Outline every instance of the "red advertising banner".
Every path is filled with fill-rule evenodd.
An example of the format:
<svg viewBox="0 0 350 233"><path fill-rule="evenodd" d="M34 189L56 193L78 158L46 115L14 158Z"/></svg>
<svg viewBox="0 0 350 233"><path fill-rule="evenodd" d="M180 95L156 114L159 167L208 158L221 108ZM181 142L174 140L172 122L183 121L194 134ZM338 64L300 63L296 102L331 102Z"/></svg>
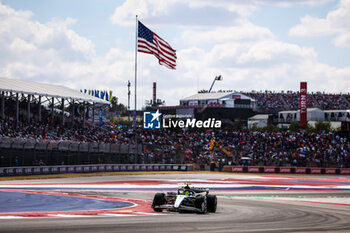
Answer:
<svg viewBox="0 0 350 233"><path fill-rule="evenodd" d="M336 174L336 168L326 168L325 170L325 174Z"/></svg>
<svg viewBox="0 0 350 233"><path fill-rule="evenodd" d="M259 173L259 167L248 167L248 172L257 173Z"/></svg>
<svg viewBox="0 0 350 233"><path fill-rule="evenodd" d="M232 168L232 172L243 172L243 167L237 167L233 166Z"/></svg>
<svg viewBox="0 0 350 233"><path fill-rule="evenodd" d="M264 173L275 173L275 167L264 167Z"/></svg>
<svg viewBox="0 0 350 233"><path fill-rule="evenodd" d="M307 82L300 82L300 128L306 128L307 124Z"/></svg>
<svg viewBox="0 0 350 233"><path fill-rule="evenodd" d="M291 173L291 168L289 167L280 167L280 173Z"/></svg>
<svg viewBox="0 0 350 233"><path fill-rule="evenodd" d="M241 99L241 96L239 95L232 95L232 99Z"/></svg>
<svg viewBox="0 0 350 233"><path fill-rule="evenodd" d="M350 169L348 168L341 168L340 170L340 174L343 174L350 175Z"/></svg>
<svg viewBox="0 0 350 233"><path fill-rule="evenodd" d="M313 174L321 174L321 168L310 168L310 173Z"/></svg>
<svg viewBox="0 0 350 233"><path fill-rule="evenodd" d="M304 167L296 167L295 169L295 173L298 174L305 174L306 172L306 168Z"/></svg>

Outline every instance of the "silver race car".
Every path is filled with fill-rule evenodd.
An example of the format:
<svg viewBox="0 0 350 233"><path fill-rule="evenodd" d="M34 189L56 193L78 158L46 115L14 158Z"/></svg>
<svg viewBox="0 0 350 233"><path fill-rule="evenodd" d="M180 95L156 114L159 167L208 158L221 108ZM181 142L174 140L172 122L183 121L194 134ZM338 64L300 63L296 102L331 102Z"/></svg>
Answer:
<svg viewBox="0 0 350 233"><path fill-rule="evenodd" d="M190 187L188 183L184 186L178 188L177 192L168 192L167 194L163 193L156 193L153 200L152 207L156 212L162 212L164 209L169 211L184 212L192 212L204 214L208 212L215 213L217 206L217 199L216 195L209 195L209 188L200 188Z"/></svg>

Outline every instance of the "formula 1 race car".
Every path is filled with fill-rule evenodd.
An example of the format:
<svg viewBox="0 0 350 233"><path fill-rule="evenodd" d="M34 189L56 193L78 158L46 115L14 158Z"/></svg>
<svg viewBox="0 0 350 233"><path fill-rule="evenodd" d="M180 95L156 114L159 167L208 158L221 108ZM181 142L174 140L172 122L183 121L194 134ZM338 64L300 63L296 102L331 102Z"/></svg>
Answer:
<svg viewBox="0 0 350 233"><path fill-rule="evenodd" d="M163 193L156 193L153 200L152 207L156 212L162 212L164 209L169 211L184 212L192 212L204 214L208 212L215 213L217 208L217 199L216 195L209 195L209 188L198 188L190 187L188 183L184 186L178 188L177 192L168 192L167 194Z"/></svg>

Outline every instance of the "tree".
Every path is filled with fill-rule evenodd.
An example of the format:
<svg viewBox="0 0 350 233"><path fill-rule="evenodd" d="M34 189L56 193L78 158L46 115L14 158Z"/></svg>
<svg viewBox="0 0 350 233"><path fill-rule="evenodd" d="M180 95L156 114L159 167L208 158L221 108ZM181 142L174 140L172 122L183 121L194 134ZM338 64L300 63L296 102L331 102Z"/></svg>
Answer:
<svg viewBox="0 0 350 233"><path fill-rule="evenodd" d="M294 121L296 122L291 122L289 127L289 131L294 132L298 132L300 129L300 122Z"/></svg>
<svg viewBox="0 0 350 233"><path fill-rule="evenodd" d="M234 121L233 126L233 130L236 131L243 131L243 127L242 123L240 119L238 119Z"/></svg>
<svg viewBox="0 0 350 233"><path fill-rule="evenodd" d="M118 104L118 98L115 96L113 96L111 100L111 106L112 104L111 111L119 112L123 112L127 110L127 107L121 103Z"/></svg>
<svg viewBox="0 0 350 233"><path fill-rule="evenodd" d="M327 132L327 133L331 131L331 126L330 122L327 122L319 121L315 123L315 129L317 133Z"/></svg>

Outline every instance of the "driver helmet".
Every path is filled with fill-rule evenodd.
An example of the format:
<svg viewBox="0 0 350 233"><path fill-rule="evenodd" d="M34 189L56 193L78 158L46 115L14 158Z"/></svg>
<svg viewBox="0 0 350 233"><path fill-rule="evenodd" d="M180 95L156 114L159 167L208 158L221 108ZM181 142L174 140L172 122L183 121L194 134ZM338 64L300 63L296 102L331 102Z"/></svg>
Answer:
<svg viewBox="0 0 350 233"><path fill-rule="evenodd" d="M183 188L186 189L191 189L189 185L191 184L189 183L184 183L187 185Z"/></svg>

